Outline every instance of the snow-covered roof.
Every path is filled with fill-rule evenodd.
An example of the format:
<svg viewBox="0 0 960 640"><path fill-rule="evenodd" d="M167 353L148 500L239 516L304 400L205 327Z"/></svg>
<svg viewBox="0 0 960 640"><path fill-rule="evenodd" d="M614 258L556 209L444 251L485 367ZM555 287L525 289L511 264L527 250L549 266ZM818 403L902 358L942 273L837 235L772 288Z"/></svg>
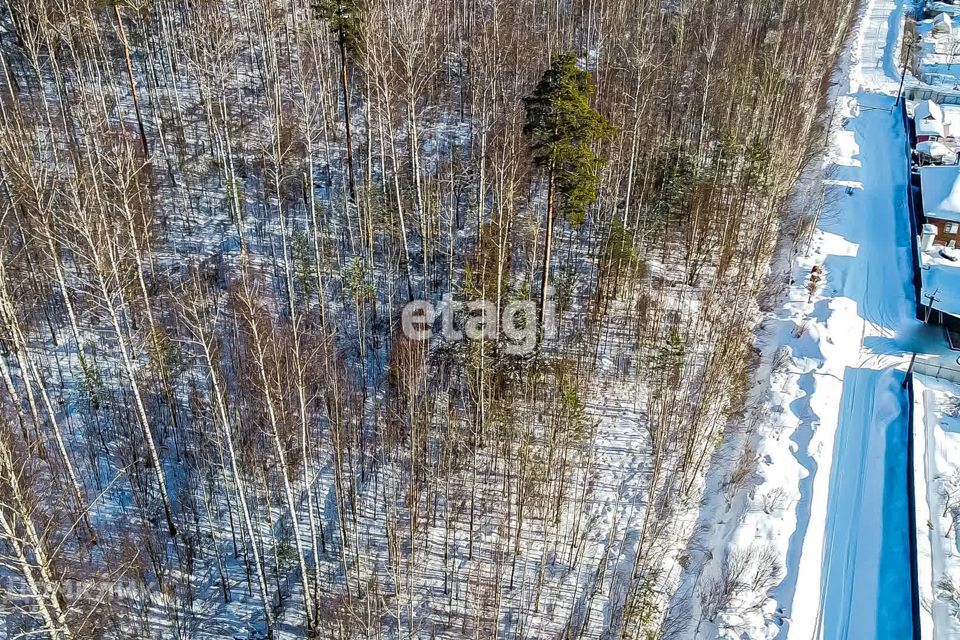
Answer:
<svg viewBox="0 0 960 640"><path fill-rule="evenodd" d="M932 136L945 137L945 128L942 120L928 119L918 119L915 122L917 136Z"/></svg>
<svg viewBox="0 0 960 640"><path fill-rule="evenodd" d="M921 253L922 279L922 294L925 304L929 302L928 296L935 295L936 299L933 305L935 309L954 316L960 316L960 263L951 262L940 255L942 246L938 244L931 251Z"/></svg>
<svg viewBox="0 0 960 640"><path fill-rule="evenodd" d="M925 216L938 219L960 222L960 166L926 166L920 168L921 191Z"/></svg>
<svg viewBox="0 0 960 640"><path fill-rule="evenodd" d="M943 248L943 243L938 237L930 250L920 252L920 259L922 287L921 295L926 296L936 293L937 302L932 307L955 316L960 316L960 263L949 260L940 253ZM920 167L920 187L923 198L924 216L960 223L960 166L933 167Z"/></svg>
<svg viewBox="0 0 960 640"><path fill-rule="evenodd" d="M934 1L932 2L927 2L926 9L928 13L946 13L955 15L960 13L960 8L956 5L945 2L940 2Z"/></svg>
<svg viewBox="0 0 960 640"><path fill-rule="evenodd" d="M915 121L931 119L941 121L943 120L943 112L939 104L929 99L919 102L914 112Z"/></svg>
<svg viewBox="0 0 960 640"><path fill-rule="evenodd" d="M951 150L942 143L938 141L925 141L917 144L916 148L917 152L928 157L936 159L942 159L951 155Z"/></svg>
<svg viewBox="0 0 960 640"><path fill-rule="evenodd" d="M940 32L947 31L947 32L952 31L952 22L950 16L946 13L940 13L933 18L933 29Z"/></svg>
<svg viewBox="0 0 960 640"><path fill-rule="evenodd" d="M942 110L945 129L948 133L960 131L960 105L940 105Z"/></svg>

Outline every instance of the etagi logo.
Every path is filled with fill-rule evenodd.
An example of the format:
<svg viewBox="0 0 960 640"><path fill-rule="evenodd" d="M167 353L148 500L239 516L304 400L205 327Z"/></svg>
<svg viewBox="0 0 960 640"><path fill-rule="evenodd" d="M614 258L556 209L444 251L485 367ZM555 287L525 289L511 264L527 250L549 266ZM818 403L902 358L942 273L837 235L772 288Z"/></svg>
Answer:
<svg viewBox="0 0 960 640"><path fill-rule="evenodd" d="M504 352L513 355L524 355L532 353L537 345L538 324L536 303L531 300L512 300L499 307L489 300L456 301L451 293L445 293L438 304L423 299L410 301L403 308L401 318L401 328L404 335L410 340L427 341L439 334L445 341L458 342L464 339L498 341ZM548 287L543 320L543 338L552 338L555 334L555 305L552 287ZM439 331L434 330L439 319Z"/></svg>

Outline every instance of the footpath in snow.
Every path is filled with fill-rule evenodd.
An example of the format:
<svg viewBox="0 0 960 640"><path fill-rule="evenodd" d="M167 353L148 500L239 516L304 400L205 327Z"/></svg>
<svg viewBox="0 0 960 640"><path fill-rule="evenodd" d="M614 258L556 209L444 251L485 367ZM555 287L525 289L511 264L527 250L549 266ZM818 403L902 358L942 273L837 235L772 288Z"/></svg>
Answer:
<svg viewBox="0 0 960 640"><path fill-rule="evenodd" d="M912 637L909 507L906 482L907 470L908 406L903 373L912 352L943 338L916 321L907 194L909 175L905 136L895 97L899 77L896 62L907 1L873 0L865 3L841 67L829 147L816 180L830 178L825 205L809 252L791 266L791 285L781 306L763 320L757 341L764 357L748 420L759 425L751 435L732 438L718 455L707 481L699 537L690 548L691 563L679 593L691 602L690 624L682 638L900 639ZM715 594L728 582L737 557L748 555L770 557L778 581L773 589L747 578L719 608ZM751 481L732 493L730 478L746 452L757 460ZM815 266L823 270L822 287L807 287Z"/></svg>

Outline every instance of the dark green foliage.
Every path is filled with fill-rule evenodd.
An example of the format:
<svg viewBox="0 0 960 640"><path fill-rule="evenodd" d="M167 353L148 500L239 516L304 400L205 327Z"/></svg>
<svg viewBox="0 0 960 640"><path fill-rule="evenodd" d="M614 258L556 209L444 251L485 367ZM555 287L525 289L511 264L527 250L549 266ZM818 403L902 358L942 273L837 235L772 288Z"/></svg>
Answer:
<svg viewBox="0 0 960 640"><path fill-rule="evenodd" d="M654 204L658 215L667 218L676 218L681 214L697 182L706 178L698 170L694 157L690 153L686 152L678 145L672 145L657 158L657 169L660 179L660 196Z"/></svg>
<svg viewBox="0 0 960 640"><path fill-rule="evenodd" d="M313 293L314 276L316 272L313 263L312 256L309 245L309 239L307 235L304 231L298 230L293 233L292 252L292 258L297 279L305 297L309 298Z"/></svg>
<svg viewBox="0 0 960 640"><path fill-rule="evenodd" d="M355 55L361 55L363 50L363 39L362 35L367 9L365 0L314 0L313 7L318 17L328 22L331 30L340 38L345 49Z"/></svg>
<svg viewBox="0 0 960 640"><path fill-rule="evenodd" d="M95 412L99 410L104 390L103 380L99 369L80 352L79 359L84 382L82 386L82 390L90 406L91 410Z"/></svg>
<svg viewBox="0 0 960 640"><path fill-rule="evenodd" d="M569 308L572 301L576 286L576 277L577 273L574 268L562 268L556 274L554 280L555 298L558 313Z"/></svg>
<svg viewBox="0 0 960 640"><path fill-rule="evenodd" d="M764 140L758 137L750 144L745 153L745 158L747 165L747 175L748 183L752 186L762 189L766 189L767 177L770 166L770 151L768 146Z"/></svg>
<svg viewBox="0 0 960 640"><path fill-rule="evenodd" d="M632 239L628 231L620 219L614 218L611 223L610 233L604 248L603 258L606 264L613 268L628 262L633 259L634 253Z"/></svg>
<svg viewBox="0 0 960 640"><path fill-rule="evenodd" d="M651 369L659 375L663 375L674 384L678 382L685 360L686 354L685 343L677 328L673 326L666 341L659 349L654 358Z"/></svg>
<svg viewBox="0 0 960 640"><path fill-rule="evenodd" d="M375 292L375 286L371 281L366 267L362 259L356 257L347 265L343 276L345 285L352 295L357 303L359 304L369 299Z"/></svg>
<svg viewBox="0 0 960 640"><path fill-rule="evenodd" d="M610 138L614 130L605 118L590 106L589 101L595 90L590 73L579 68L572 53L557 56L538 84L533 94L525 99L526 115L525 133L531 137L535 163L540 167L550 170L556 183L560 211L575 227L583 222L587 208L597 199L598 171L603 164L590 147L596 143Z"/></svg>
<svg viewBox="0 0 960 640"><path fill-rule="evenodd" d="M589 422L586 407L581 398L581 391L576 380L564 375L560 380L559 393L561 412L565 422L565 426L569 434L574 441L581 442L589 435Z"/></svg>

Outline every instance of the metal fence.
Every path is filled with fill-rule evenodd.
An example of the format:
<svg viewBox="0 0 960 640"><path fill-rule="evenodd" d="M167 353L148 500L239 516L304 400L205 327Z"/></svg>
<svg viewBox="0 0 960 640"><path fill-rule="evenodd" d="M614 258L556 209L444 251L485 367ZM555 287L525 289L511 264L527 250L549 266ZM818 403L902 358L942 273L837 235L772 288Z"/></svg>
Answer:
<svg viewBox="0 0 960 640"><path fill-rule="evenodd" d="M917 360L914 364L913 368L916 373L957 383L960 383L960 368L951 365L941 364L933 364Z"/></svg>
<svg viewBox="0 0 960 640"><path fill-rule="evenodd" d="M914 435L914 400L913 371L907 371L904 384L907 391L907 465L906 474L908 506L910 568L911 572L911 608L913 625L912 632L912 640L922 640L922 628L920 616L919 558L918 554L916 498Z"/></svg>
<svg viewBox="0 0 960 640"><path fill-rule="evenodd" d="M934 88L933 86L924 84L908 84L904 85L903 94L908 100L919 101L930 99L939 104L960 104L960 91L952 89L946 89Z"/></svg>
<svg viewBox="0 0 960 640"><path fill-rule="evenodd" d="M906 100L899 100L899 107L900 117L904 132L904 159L907 191L906 195L911 243L912 265L916 315L917 319L923 319L924 313L922 298L922 274L920 266L919 232L922 214L922 199L919 184L915 184L912 160L912 151L914 144L914 135L911 121L907 114L906 105Z"/></svg>

